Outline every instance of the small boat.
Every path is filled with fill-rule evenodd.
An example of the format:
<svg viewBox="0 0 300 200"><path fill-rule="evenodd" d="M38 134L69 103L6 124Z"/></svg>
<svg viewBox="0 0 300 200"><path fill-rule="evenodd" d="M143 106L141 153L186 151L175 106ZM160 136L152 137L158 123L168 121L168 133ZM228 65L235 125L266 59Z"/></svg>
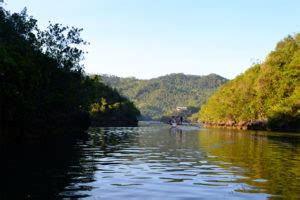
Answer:
<svg viewBox="0 0 300 200"><path fill-rule="evenodd" d="M173 116L172 117L168 122L169 126L170 124L172 129L173 129L177 128L175 129L188 130L199 130L200 127L199 124L194 124L190 122L186 121L184 121L182 117L176 116L178 117Z"/></svg>
<svg viewBox="0 0 300 200"><path fill-rule="evenodd" d="M182 130L186 131L199 130L201 128L199 124L185 123L178 124L173 122L174 123L168 123L171 125L171 129Z"/></svg>

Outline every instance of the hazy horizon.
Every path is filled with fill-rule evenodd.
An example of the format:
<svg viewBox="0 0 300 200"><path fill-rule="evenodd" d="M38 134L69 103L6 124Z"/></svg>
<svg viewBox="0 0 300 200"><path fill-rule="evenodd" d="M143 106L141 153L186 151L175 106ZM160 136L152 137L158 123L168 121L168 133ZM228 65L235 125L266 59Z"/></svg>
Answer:
<svg viewBox="0 0 300 200"><path fill-rule="evenodd" d="M86 74L110 74L121 77L135 77L141 79L149 79L173 73L181 73L197 75L206 75L214 73L226 78L231 79L242 73L255 62L263 60L275 47L277 43L288 35L292 35L300 31L300 24L298 20L300 16L300 1L292 0L284 3L278 0L267 0L263 2L257 0L245 2L234 0L224 2L212 1L201 1L189 0L185 1L173 0L158 1L138 0L129 0L125 1L117 0L110 1L100 0L90 0L89 2L62 0L58 3L54 1L46 1L42 3L36 0L20 0L16 1L6 0L3 8L17 13L27 6L28 13L38 20L39 25L43 30L49 22L83 28L82 37L92 44L84 48L89 52L84 62Z"/></svg>

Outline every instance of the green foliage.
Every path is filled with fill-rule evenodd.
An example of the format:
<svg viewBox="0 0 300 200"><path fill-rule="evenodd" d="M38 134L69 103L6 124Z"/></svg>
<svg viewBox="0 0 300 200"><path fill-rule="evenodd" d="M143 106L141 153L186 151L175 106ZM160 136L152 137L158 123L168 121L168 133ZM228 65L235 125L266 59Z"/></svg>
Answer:
<svg viewBox="0 0 300 200"><path fill-rule="evenodd" d="M26 10L22 10L21 14L16 13L12 14L2 9L0 11L0 25L1 29L0 36L0 55L1 93L1 117L2 125L13 124L23 127L27 126L31 127L35 125L40 126L64 126L59 121L67 117L66 124L72 118L78 116L81 111L79 108L80 100L77 95L80 95L80 87L83 77L80 70L64 70L58 67L60 64L58 61L43 53L40 39L35 35L38 30L35 19L27 16ZM53 44L48 44L50 49ZM73 59L81 60L74 57Z"/></svg>
<svg viewBox="0 0 300 200"><path fill-rule="evenodd" d="M71 127L75 129L88 127L89 121L89 116L90 106L102 99L107 100L107 105L111 112L104 112L107 116L114 115L111 113L119 113L115 116L129 117L131 119L135 118L138 113L134 105L111 88L100 83L97 78L91 78L84 75L82 66L80 62L83 58L84 52L78 48L87 43L80 36L81 29L71 28L56 24L54 25L50 24L47 30L43 31L39 30L36 24L36 20L28 16L25 9L19 14L17 13L11 14L0 7L0 95L1 135L7 133L7 134L23 136L28 132L35 132L32 130L40 128L43 129L48 128L47 130L56 128L65 130ZM42 135L43 131L36 131L35 135ZM17 129L15 133L10 133L12 128ZM108 120L102 119L103 122Z"/></svg>
<svg viewBox="0 0 300 200"><path fill-rule="evenodd" d="M213 74L206 76L197 76L181 74L172 74L148 80L140 80L133 78L122 78L114 76L103 75L101 78L105 84L107 84L116 89L135 103L140 110L144 119L160 119L164 116L169 116L177 114L179 113L175 112L177 106L183 106L188 107L188 112L182 113L187 117L194 113L198 112L199 106L206 102L207 98L221 85L227 81L226 79L217 75Z"/></svg>
<svg viewBox="0 0 300 200"><path fill-rule="evenodd" d="M38 30L37 36L40 47L44 54L51 58L55 59L59 65L59 67L63 68L67 70L76 70L81 71L82 69L80 62L83 58L84 52L77 47L80 45L85 45L88 43L80 37L80 32L84 29L80 29L73 27L69 28L64 26L60 24L50 24L47 28L47 30L43 31Z"/></svg>
<svg viewBox="0 0 300 200"><path fill-rule="evenodd" d="M99 76L91 76L86 78L85 82L86 82L84 87L89 94L85 96L90 97L85 100L87 106L89 106L85 108L89 111L89 113L92 119L92 124L102 126L129 126L136 125L137 121L137 116L139 116L140 112L135 106L135 105L126 98L121 95L114 89L110 87L103 84Z"/></svg>
<svg viewBox="0 0 300 200"><path fill-rule="evenodd" d="M248 70L223 86L208 100L207 104L202 107L198 117L204 122L219 123L230 121L239 122L248 122L262 120L268 120L269 127L274 130L282 130L295 131L300 129L299 113L300 101L299 89L300 83L300 34L297 34L295 37L289 36L282 41L278 43L276 49L270 53L265 62L261 64L256 64Z"/></svg>

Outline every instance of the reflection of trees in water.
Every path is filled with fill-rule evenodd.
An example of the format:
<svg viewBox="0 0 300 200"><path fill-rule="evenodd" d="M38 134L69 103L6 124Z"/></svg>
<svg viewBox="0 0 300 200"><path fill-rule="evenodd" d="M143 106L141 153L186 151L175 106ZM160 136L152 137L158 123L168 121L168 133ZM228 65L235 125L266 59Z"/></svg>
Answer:
<svg viewBox="0 0 300 200"><path fill-rule="evenodd" d="M108 153L112 153L123 148L125 148L131 146L134 141L135 141L138 134L134 127L127 127L125 128L91 128L89 131L91 141L91 145L95 147L100 148L99 150L102 150L104 155Z"/></svg>
<svg viewBox="0 0 300 200"><path fill-rule="evenodd" d="M140 147L144 147L148 150L142 154L145 160L155 160L159 163L172 163L175 161L172 159L176 159L176 163L179 165L180 162L193 162L195 163L190 165L198 165L198 162L205 159L205 155L202 153L194 153L199 151L198 135L191 131L191 132L176 128L163 127L158 129L150 130L146 133L140 135L138 139L139 145Z"/></svg>
<svg viewBox="0 0 300 200"><path fill-rule="evenodd" d="M27 198L34 199L56 199L69 196L76 197L87 196L76 192L80 189L81 191L92 189L86 184L94 180L95 163L89 161L83 150L80 146L75 145L75 141L67 139L63 141L53 141L49 143L41 145L29 145L1 146L1 155L2 161L0 167L1 178L0 189L0 199L23 199ZM85 143L86 139L76 141L80 143ZM60 192L65 191L64 194Z"/></svg>
<svg viewBox="0 0 300 200"><path fill-rule="evenodd" d="M211 161L216 162L224 168L230 168L233 166L241 167L243 169L239 173L243 176L249 177L247 179L242 179L240 183L245 183L256 186L256 187L266 191L271 194L283 195L284 198L292 199L300 195L299 186L300 188L300 167L300 158L299 137L288 135L281 135L277 133L247 131L223 130L212 129L199 132L199 142L201 147L205 148L210 155L216 156L216 158L211 158ZM262 179L268 181L259 181ZM222 162L228 163L223 165Z"/></svg>
<svg viewBox="0 0 300 200"><path fill-rule="evenodd" d="M170 136L174 138L176 142L176 144L185 143L186 139L186 134L183 133L182 129L178 128L170 128Z"/></svg>

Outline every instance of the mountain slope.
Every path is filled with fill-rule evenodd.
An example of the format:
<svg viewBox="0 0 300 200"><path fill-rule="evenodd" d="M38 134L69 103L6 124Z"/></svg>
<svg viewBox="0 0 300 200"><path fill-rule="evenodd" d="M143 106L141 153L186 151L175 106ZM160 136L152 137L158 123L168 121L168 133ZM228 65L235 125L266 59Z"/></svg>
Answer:
<svg viewBox="0 0 300 200"><path fill-rule="evenodd" d="M278 43L276 49L272 51L263 63L254 65L243 74L221 87L208 101L206 105L202 107L200 114L200 120L209 126L231 126L241 128L255 129L260 128L264 129L267 128L274 130L295 131L300 130L300 34L297 34L295 37L289 36Z"/></svg>
<svg viewBox="0 0 300 200"><path fill-rule="evenodd" d="M144 119L159 119L164 116L172 115L178 106L188 107L187 114L191 115L199 110L200 106L205 103L209 96L216 91L219 86L225 83L228 80L215 74L211 74L206 76L200 76L180 74L171 74L147 80L141 80L134 78L122 78L114 76L104 75L101 78L104 83L118 90L122 94L126 96L135 103L140 110Z"/></svg>

